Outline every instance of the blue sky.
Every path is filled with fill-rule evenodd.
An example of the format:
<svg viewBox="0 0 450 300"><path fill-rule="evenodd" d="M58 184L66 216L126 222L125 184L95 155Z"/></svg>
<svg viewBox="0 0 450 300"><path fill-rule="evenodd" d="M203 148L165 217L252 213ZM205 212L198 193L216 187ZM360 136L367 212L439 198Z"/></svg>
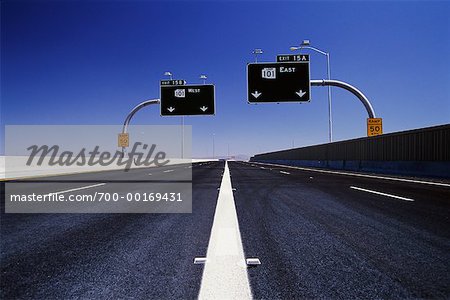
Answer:
<svg viewBox="0 0 450 300"><path fill-rule="evenodd" d="M263 48L264 54L259 58L264 61L274 61L277 54L289 53L289 46L297 45L304 39L310 39L312 45L331 53L331 77L353 84L368 96L378 116L383 117L384 133L450 123L450 1L226 1L10 1L1 1L1 126L8 124L121 124L129 110L140 101L159 97L159 83L165 71L171 71L176 79L185 79L189 83L200 83L199 74L207 74L208 82L216 85L216 117L187 117L184 123L193 126L193 156L212 156L212 135L215 134L216 154L227 155L229 145L231 154L251 154L287 148L324 143L328 140L326 87L312 87L312 102L305 104L271 104L249 105L246 101L246 64L255 60L251 53L254 48ZM367 114L360 102L348 92L333 88L334 141L365 136ZM133 124L180 124L180 117L159 117L159 109L154 107L137 113ZM326 78L325 57L311 52L311 79Z"/></svg>

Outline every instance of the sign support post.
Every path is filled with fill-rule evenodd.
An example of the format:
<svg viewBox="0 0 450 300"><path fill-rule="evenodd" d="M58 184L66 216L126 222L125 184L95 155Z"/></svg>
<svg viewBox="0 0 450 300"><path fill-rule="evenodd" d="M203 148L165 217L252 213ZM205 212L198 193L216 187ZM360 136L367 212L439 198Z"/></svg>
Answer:
<svg viewBox="0 0 450 300"><path fill-rule="evenodd" d="M137 111L138 111L144 107L151 105L158 104L160 103L160 99L150 99L152 100L147 100L140 103L132 109L126 118L123 125L122 134L127 134L128 132L128 127L131 120ZM124 156L125 152L125 147L122 146L122 153Z"/></svg>
<svg viewBox="0 0 450 300"><path fill-rule="evenodd" d="M355 87L345 82L336 80L327 80L321 79L323 80L311 80L311 86L334 86L342 88L354 94L362 103L365 107L368 114L369 118L376 118L375 113L371 104L366 96L359 90Z"/></svg>

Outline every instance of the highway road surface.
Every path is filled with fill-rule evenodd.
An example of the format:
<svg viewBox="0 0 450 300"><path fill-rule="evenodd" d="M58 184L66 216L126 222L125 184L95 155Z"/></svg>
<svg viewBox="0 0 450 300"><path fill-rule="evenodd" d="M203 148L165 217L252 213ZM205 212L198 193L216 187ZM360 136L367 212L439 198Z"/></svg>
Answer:
<svg viewBox="0 0 450 300"><path fill-rule="evenodd" d="M450 183L446 182L346 174L254 163L213 161L193 164L191 169L185 165L133 170L128 174L135 190L144 189L150 174L168 173L183 178L183 172L192 171L192 213L178 214L5 214L5 183L1 184L1 299L106 299L129 298L137 299L234 298L278 299L297 298L330 298L334 299L365 298L450 298ZM74 194L117 189L118 183L113 180L124 174L117 171L108 171L96 176L89 174L65 175L61 188ZM32 184L42 192L55 192L51 177L34 179ZM262 264L247 266L247 257ZM18 182L26 187L30 182Z"/></svg>

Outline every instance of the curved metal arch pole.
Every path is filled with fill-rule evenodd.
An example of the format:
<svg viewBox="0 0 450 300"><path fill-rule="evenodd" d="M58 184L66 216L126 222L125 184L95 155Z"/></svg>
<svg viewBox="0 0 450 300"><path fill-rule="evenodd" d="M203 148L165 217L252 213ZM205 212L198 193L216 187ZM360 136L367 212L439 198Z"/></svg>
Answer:
<svg viewBox="0 0 450 300"><path fill-rule="evenodd" d="M152 100L147 100L140 103L132 109L125 119L123 126L122 133L127 133L128 129L128 126L136 112L143 108L144 107L155 104L159 104L160 103L160 99L150 99ZM125 153L125 147L122 147L122 153Z"/></svg>
<svg viewBox="0 0 450 300"><path fill-rule="evenodd" d="M370 102L366 96L359 90L355 87L347 83L341 81L335 80L327 80L322 79L322 80L310 80L311 86L334 86L342 88L354 94L362 102L366 109L368 114L369 118L375 118L376 116L373 108Z"/></svg>

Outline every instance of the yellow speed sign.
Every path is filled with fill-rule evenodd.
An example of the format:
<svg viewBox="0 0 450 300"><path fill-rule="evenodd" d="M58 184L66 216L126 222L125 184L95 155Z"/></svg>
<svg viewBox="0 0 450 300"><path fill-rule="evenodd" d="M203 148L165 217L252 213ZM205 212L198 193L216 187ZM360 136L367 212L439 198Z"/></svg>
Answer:
<svg viewBox="0 0 450 300"><path fill-rule="evenodd" d="M120 133L118 136L118 146L121 147L128 147L129 145L129 137L128 133Z"/></svg>
<svg viewBox="0 0 450 300"><path fill-rule="evenodd" d="M383 134L382 122L382 118L368 118L367 121L367 136L374 136Z"/></svg>

